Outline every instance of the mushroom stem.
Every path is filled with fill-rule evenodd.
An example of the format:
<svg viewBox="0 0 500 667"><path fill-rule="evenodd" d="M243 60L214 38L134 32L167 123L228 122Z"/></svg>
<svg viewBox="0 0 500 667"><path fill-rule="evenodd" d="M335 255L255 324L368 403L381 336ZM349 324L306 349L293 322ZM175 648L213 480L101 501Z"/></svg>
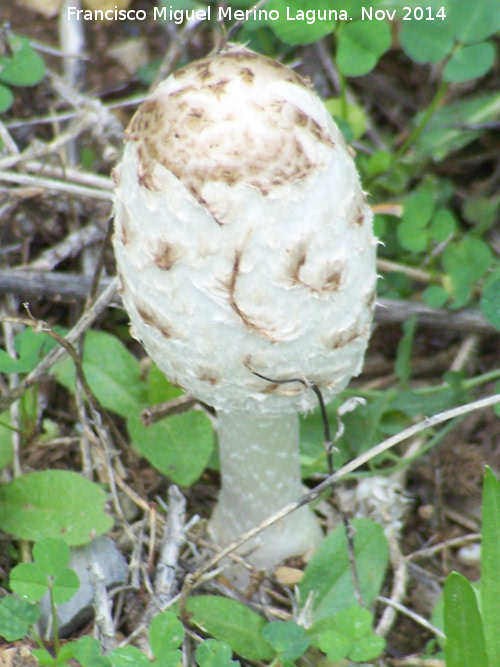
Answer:
<svg viewBox="0 0 500 667"><path fill-rule="evenodd" d="M226 545L285 505L301 496L303 492L300 474L299 449L299 426L297 414L267 415L245 412L238 413L217 411L221 474L221 489L218 501L209 525L210 534L218 545ZM242 551L254 567L268 570L289 557L311 552L318 544L322 536L318 521L309 507L303 507L274 525L266 529L243 547ZM231 571L231 578L241 584L245 579Z"/></svg>

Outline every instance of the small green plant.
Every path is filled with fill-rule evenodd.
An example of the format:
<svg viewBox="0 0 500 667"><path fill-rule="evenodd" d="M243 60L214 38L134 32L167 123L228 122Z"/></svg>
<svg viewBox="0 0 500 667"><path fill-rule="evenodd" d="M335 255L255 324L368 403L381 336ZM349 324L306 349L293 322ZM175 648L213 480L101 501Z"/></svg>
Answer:
<svg viewBox="0 0 500 667"><path fill-rule="evenodd" d="M373 615L369 610L353 604L355 594L344 529L339 525L323 542L305 569L303 579L299 586L300 599L304 604L311 599L312 626L305 628L294 621L274 621L267 624L264 618L239 601L212 595L199 595L187 599L186 609L190 616L190 622L197 629L228 645L236 654L249 661L260 661L271 667L293 667L310 647L327 655L328 659L337 661L348 657L354 660L368 660L377 658L384 649L385 641L373 633ZM367 519L353 520L354 536L354 552L363 601L369 608L380 591L389 559L387 543L381 526Z"/></svg>
<svg viewBox="0 0 500 667"><path fill-rule="evenodd" d="M32 652L42 666L68 667L68 661L77 661L83 667L146 667L152 664L158 667L178 667L182 657L180 647L184 637L184 628L174 613L168 611L158 615L152 620L148 635L153 657L153 662L140 650L132 646L116 648L107 656L102 653L101 645L96 639L86 636L62 645L58 633L56 607L70 600L79 588L78 576L68 565L71 552L66 542L60 539L47 538L36 543L33 548L33 562L19 564L11 571L10 584L13 593L3 598L0 603L0 635L8 641L16 641L28 636L35 640L39 647ZM39 600L48 593L50 597L52 623L54 639L54 654L48 651L33 627L40 617ZM197 660L199 667L223 667L239 664L234 662L222 662L221 658L232 650L219 642L213 641L202 650L203 643L198 649ZM210 654L217 658L210 662Z"/></svg>
<svg viewBox="0 0 500 667"><path fill-rule="evenodd" d="M379 657L385 647L385 640L374 633L373 628L373 613L359 606L351 606L341 611L335 616L324 619L312 627L310 632L316 634L318 647L326 654L328 660L334 663L346 658L356 662L365 662Z"/></svg>
<svg viewBox="0 0 500 667"><path fill-rule="evenodd" d="M138 361L115 336L104 332L90 330L86 335L83 357L83 371L90 387L100 404L105 408L125 418L132 440L140 455L144 456L159 470L180 486L189 486L197 480L206 466L212 452L214 441L212 425L208 417L200 411L191 411L169 417L148 427L144 426L140 418L141 411L152 405L175 397L183 393L168 382L156 367L152 364L146 378ZM14 359L4 350L0 348L0 373L8 374L17 373L22 376L32 371L47 353L58 344L46 333L27 328L15 337L15 347L18 358ZM71 392L76 391L75 368L72 360L67 358L55 366L52 371L57 381ZM0 463L10 463L12 454L8 412L0 415L0 439ZM26 418L23 423L23 431L31 432L33 424L37 423L37 416L25 408ZM57 333L64 335L64 329L56 328ZM163 442L166 446L159 448L157 442ZM31 400L28 405L37 404Z"/></svg>
<svg viewBox="0 0 500 667"><path fill-rule="evenodd" d="M3 55L0 55L0 113L7 111L14 102L14 96L11 87L29 87L38 84L45 77L45 65L43 59L35 52L28 39L5 29L0 37L3 43Z"/></svg>
<svg viewBox="0 0 500 667"><path fill-rule="evenodd" d="M306 629L294 621L274 621L269 623L261 616L240 601L212 595L201 595L188 598L187 607L194 628L214 638L203 641L196 649L197 667L238 667L240 663L232 658L234 653L248 660L262 662L270 667L292 667L311 647L322 652L332 661L347 657L353 660L369 660L380 656L385 644L384 640L373 633L373 615L366 609L352 605L353 593L343 529L339 527L322 552L308 565L301 595L320 577L326 582L313 605L313 625ZM86 636L62 645L58 635L56 606L69 600L79 589L78 576L68 565L70 553L67 543L61 539L47 538L36 543L33 548L33 562L19 564L11 571L10 586L13 592L0 601L0 635L8 641L15 641L30 636L40 647L33 652L41 665L66 667L70 660L76 660L83 667L146 667L153 663L142 651L132 646L115 648L109 655L104 655L100 643L95 639ZM360 564L361 590L368 605L379 592L388 558L379 563L372 563L369 572L364 566L364 554L376 551L387 554L387 545L379 526L367 520L355 521L355 554ZM176 667L181 661L181 647L184 636L184 626L173 611L166 611L153 618L148 634L154 665L161 667ZM53 653L46 648L33 627L40 617L39 600L48 593L50 597L54 645Z"/></svg>
<svg viewBox="0 0 500 667"><path fill-rule="evenodd" d="M481 579L479 585L475 586L459 573L453 572L447 576L443 593L446 667L465 667L472 664L476 667L492 667L500 664L500 638L498 631L500 620L500 577L498 566L500 559L500 483L491 470L487 468L484 480L482 510L481 549Z"/></svg>

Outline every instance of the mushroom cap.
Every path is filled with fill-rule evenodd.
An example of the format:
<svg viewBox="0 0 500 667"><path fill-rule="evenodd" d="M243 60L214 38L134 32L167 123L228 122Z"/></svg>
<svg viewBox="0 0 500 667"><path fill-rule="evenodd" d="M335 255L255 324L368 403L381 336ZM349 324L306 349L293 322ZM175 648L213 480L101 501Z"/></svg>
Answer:
<svg viewBox="0 0 500 667"><path fill-rule="evenodd" d="M375 297L375 240L372 230L372 219L349 148L321 101L299 76L288 68L238 46L187 66L164 81L137 111L128 128L123 158L116 170L114 249L123 289L122 296L133 326L131 331L170 380L200 400L219 410L281 412L304 411L316 405L316 396L301 383L272 383L255 375L253 371L277 380L299 378L320 388L326 401L338 394L360 370L370 331Z"/></svg>

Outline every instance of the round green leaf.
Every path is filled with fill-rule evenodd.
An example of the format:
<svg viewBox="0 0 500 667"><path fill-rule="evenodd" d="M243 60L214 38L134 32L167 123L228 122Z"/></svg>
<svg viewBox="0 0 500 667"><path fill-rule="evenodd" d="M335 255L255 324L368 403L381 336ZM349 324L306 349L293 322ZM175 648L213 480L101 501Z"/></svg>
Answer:
<svg viewBox="0 0 500 667"><path fill-rule="evenodd" d="M403 21L401 26L400 43L403 50L409 58L418 63L436 63L446 58L453 48L454 42L453 34L450 28L448 17L443 21L437 18L433 21L420 20L422 21L413 20Z"/></svg>
<svg viewBox="0 0 500 667"><path fill-rule="evenodd" d="M409 222L401 222L397 228L397 234L399 242L401 243L402 247L412 252L418 253L426 250L428 243L428 233L426 229L423 229Z"/></svg>
<svg viewBox="0 0 500 667"><path fill-rule="evenodd" d="M92 330L87 332L84 345L83 362L83 369L87 382L98 400L104 407L126 418L133 412L146 405L147 389L146 384L142 378L142 372L138 361L116 337L105 332ZM70 358L67 358L55 365L52 371L58 381L70 391L75 392L75 371L73 362Z"/></svg>
<svg viewBox="0 0 500 667"><path fill-rule="evenodd" d="M424 290L422 294L422 298L428 306L435 308L439 308L445 305L449 297L448 293L443 287L436 285L431 285Z"/></svg>
<svg viewBox="0 0 500 667"><path fill-rule="evenodd" d="M67 567L70 557L70 551L67 543L63 540L55 538L47 538L41 540L34 545L33 550L33 558L36 563L46 575L55 575Z"/></svg>
<svg viewBox="0 0 500 667"><path fill-rule="evenodd" d="M352 606L340 611L335 618L335 624L337 629L341 632L357 641L359 638L372 633L373 615L367 610L358 606Z"/></svg>
<svg viewBox="0 0 500 667"><path fill-rule="evenodd" d="M493 258L491 249L483 240L471 236L467 236L457 243L450 243L445 249L442 256L443 267L449 275L450 291L455 300L455 307L463 307L469 298L471 290L475 283L485 275L489 268Z"/></svg>
<svg viewBox="0 0 500 667"><path fill-rule="evenodd" d="M0 636L4 637L7 641L13 641L24 638L31 624L32 625L40 618L40 610L38 605L34 605L23 599L19 599L13 595L9 595L0 600Z"/></svg>
<svg viewBox="0 0 500 667"><path fill-rule="evenodd" d="M273 10L279 13L279 19L269 21L268 25L281 40L291 45L310 44L324 37L333 31L337 20L316 20L317 12L326 12L326 17L330 16L328 11L334 8L335 1L329 0L317 0L312 7L309 0L272 0L264 7L269 12Z"/></svg>
<svg viewBox="0 0 500 667"><path fill-rule="evenodd" d="M14 101L14 97L12 92L10 88L0 83L0 113L3 113L9 109L12 105Z"/></svg>
<svg viewBox="0 0 500 667"><path fill-rule="evenodd" d="M404 206L402 219L404 223L410 223L415 227L424 228L430 220L435 206L436 192L432 183L427 182L411 194L405 201Z"/></svg>
<svg viewBox="0 0 500 667"><path fill-rule="evenodd" d="M199 667L216 667L227 666L236 664L231 660L232 656L232 649L227 643L218 641L213 639L208 639L199 644L195 653L196 662Z"/></svg>
<svg viewBox="0 0 500 667"><path fill-rule="evenodd" d="M37 541L47 537L63 538L69 545L78 545L85 544L111 528L113 521L105 512L106 495L98 486L74 472L58 470L49 470L25 474L0 488L0 526L4 531L22 539Z"/></svg>
<svg viewBox="0 0 500 667"><path fill-rule="evenodd" d="M454 214L448 209L439 209L433 217L429 227L430 237L436 242L441 243L445 241L455 232L457 224Z"/></svg>
<svg viewBox="0 0 500 667"><path fill-rule="evenodd" d="M45 594L49 587L46 575L41 568L34 563L20 563L11 571L10 578L10 585L13 591L26 600L33 602L38 602Z"/></svg>
<svg viewBox="0 0 500 667"><path fill-rule="evenodd" d="M280 621L276 621L270 623L263 628L262 635L273 647L283 660L295 660L304 654L310 644L310 640L306 636L303 628L293 621L284 622Z"/></svg>
<svg viewBox="0 0 500 667"><path fill-rule="evenodd" d="M454 2L451 7L447 18L453 29L455 39L461 42L470 44L482 41L500 30L500 3L496 0L461 0L458 2Z"/></svg>
<svg viewBox="0 0 500 667"><path fill-rule="evenodd" d="M52 588L54 600L56 604L62 604L70 600L75 595L79 588L80 584L79 578L75 571L69 568L65 568L56 575Z"/></svg>
<svg viewBox="0 0 500 667"><path fill-rule="evenodd" d="M174 613L166 611L153 618L149 632L149 638L152 651L157 660L163 655L172 651L180 646L183 640L184 634L184 630L183 626Z"/></svg>
<svg viewBox="0 0 500 667"><path fill-rule="evenodd" d="M132 646L128 646L126 647L121 647L114 650L109 656L109 658L113 667L151 667L152 663L144 653L137 648Z"/></svg>
<svg viewBox="0 0 500 667"><path fill-rule="evenodd" d="M7 84L15 86L32 86L37 84L42 80L45 75L45 65L43 59L35 52L27 39L16 35L10 34L8 38L10 48L13 53L12 57L8 57L4 56L0 58L0 81Z"/></svg>
<svg viewBox="0 0 500 667"><path fill-rule="evenodd" d="M363 662L377 658L381 654L385 647L385 640L381 637L372 634L369 636L363 637L356 641L353 647L348 654L349 658L357 663Z"/></svg>
<svg viewBox="0 0 500 667"><path fill-rule="evenodd" d="M353 139L358 139L365 133L367 126L367 118L365 113L361 107L355 104L347 104L346 115L345 121L347 122L351 130ZM342 118L343 110L342 100L339 98L329 98L325 103L326 108L333 117Z"/></svg>
<svg viewBox="0 0 500 667"><path fill-rule="evenodd" d="M488 72L492 67L494 63L496 55L495 47L489 42L484 42L463 47L456 52L448 62L443 71L443 80L450 82L461 82L471 80L482 76Z"/></svg>
<svg viewBox="0 0 500 667"><path fill-rule="evenodd" d="M304 601L313 593L313 614L316 621L336 614L342 609L351 606L355 596L352 573L343 526L339 526L324 539L306 567L303 578L299 585L300 599ZM385 576L385 572L389 558L387 542L381 525L367 519L354 519L352 523L354 530L354 546L355 560L363 599L368 606L377 594L378 595Z"/></svg>
<svg viewBox="0 0 500 667"><path fill-rule="evenodd" d="M89 636L82 636L74 645L74 657L83 665L91 667L111 667L111 662L106 656L102 655L102 648L98 640Z"/></svg>
<svg viewBox="0 0 500 667"><path fill-rule="evenodd" d="M366 22L357 21L344 25L338 33L337 67L347 76L360 76L368 73L373 69L384 52L389 48L391 41L391 35L389 25L384 21Z"/></svg>
<svg viewBox="0 0 500 667"><path fill-rule="evenodd" d="M341 660L348 655L352 647L352 640L340 632L333 630L327 630L321 634L318 644L320 649L327 655L328 660L335 663Z"/></svg>
<svg viewBox="0 0 500 667"><path fill-rule="evenodd" d="M213 446L214 437L212 424L205 414L197 410L192 410L184 414L174 415L155 423L148 427L144 426L137 411L129 418L127 425L132 440L138 452L147 459L163 474L167 476L175 483L181 486L189 486L197 480L207 465Z"/></svg>
<svg viewBox="0 0 500 667"><path fill-rule="evenodd" d="M261 632L266 623L265 619L242 603L232 599L209 595L190 597L187 602L187 610L192 614L191 621L194 625L221 641L225 642L231 646L234 652L249 660L262 661L267 661L272 659L274 652L271 647L261 636Z"/></svg>
<svg viewBox="0 0 500 667"><path fill-rule="evenodd" d="M13 432L10 427L11 419L9 410L0 414L0 469L2 469L11 463L13 458L12 437Z"/></svg>
<svg viewBox="0 0 500 667"><path fill-rule="evenodd" d="M481 310L483 314L496 328L500 330L500 275L493 280L487 282L483 290L480 305Z"/></svg>

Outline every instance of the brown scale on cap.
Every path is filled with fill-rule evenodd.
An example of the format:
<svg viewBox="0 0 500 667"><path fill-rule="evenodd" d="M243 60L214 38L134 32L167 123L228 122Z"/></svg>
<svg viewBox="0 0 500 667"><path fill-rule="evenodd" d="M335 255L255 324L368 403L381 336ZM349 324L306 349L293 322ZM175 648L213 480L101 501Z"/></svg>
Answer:
<svg viewBox="0 0 500 667"><path fill-rule="evenodd" d="M202 205L207 202L202 193L205 184L212 182L221 182L233 187L243 183L253 186L266 195L274 188L306 177L310 171L317 167L319 158L312 160L303 142L311 143L311 139L330 145L334 144L327 130L291 103L273 94L267 108L241 99L241 109L233 104L231 112L221 98L232 94L238 99L238 88L233 91L227 90L230 85L251 84L256 76L249 53L224 53L210 61L202 61L177 73L174 78L182 87L167 94L161 92L143 104L134 117L127 132L127 139L137 144L139 161L138 174L139 182L150 190L156 191L161 188L154 178L155 165L159 163L175 175ZM258 58L259 75L266 70L282 69L284 79L304 87L305 83L299 76L277 63ZM250 141L241 154L235 155L234 144L241 144L246 132L244 123L253 136L255 127L261 127L262 138ZM238 65L242 60L246 61L244 68Z"/></svg>
<svg viewBox="0 0 500 667"><path fill-rule="evenodd" d="M245 326L271 341L276 342L276 338L268 332L264 326L258 323L246 313L243 310L238 304L236 298L236 286L240 269L241 257L242 253L240 251L235 254L232 272L227 286L229 301L231 307L245 325Z"/></svg>
<svg viewBox="0 0 500 667"><path fill-rule="evenodd" d="M157 247L153 251L154 261L157 267L163 271L167 271L171 269L174 264L182 253L167 242L163 241L158 243Z"/></svg>
<svg viewBox="0 0 500 667"><path fill-rule="evenodd" d="M321 268L317 267L317 274L324 276L320 285L313 285L306 281L301 275L301 271L306 264L307 260L307 246L306 242L302 242L295 247L291 252L291 261L286 271L286 277L295 285L304 287L313 292L319 294L331 294L337 291L340 287L342 282L343 267L340 262L332 261Z"/></svg>
<svg viewBox="0 0 500 667"><path fill-rule="evenodd" d="M138 313L144 322L146 324L154 328L161 334L163 338L168 339L179 337L174 328L171 324L166 322L163 317L161 317L155 312L145 303L138 303L136 306Z"/></svg>
<svg viewBox="0 0 500 667"><path fill-rule="evenodd" d="M326 348L333 349L339 349L351 343L358 338L365 336L367 327L363 327L359 320L349 327L340 332L335 334L326 340L324 342Z"/></svg>

